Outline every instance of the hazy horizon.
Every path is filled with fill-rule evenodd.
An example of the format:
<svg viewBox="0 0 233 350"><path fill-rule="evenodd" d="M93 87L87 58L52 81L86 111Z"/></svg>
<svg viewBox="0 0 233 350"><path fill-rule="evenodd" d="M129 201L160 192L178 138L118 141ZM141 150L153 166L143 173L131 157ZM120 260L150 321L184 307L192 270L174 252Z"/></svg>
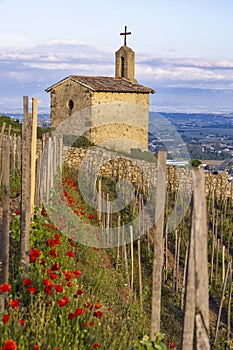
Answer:
<svg viewBox="0 0 233 350"><path fill-rule="evenodd" d="M233 113L233 47L231 43L233 5L232 0L212 0L189 2L182 0L175 2L171 0L146 0L141 4L132 0L113 2L96 1L91 0L87 3L77 0L57 1L56 4L42 0L32 6L29 0L16 1L0 0L0 8L2 16L0 26L0 80L0 111L7 112L22 110L24 95L38 98L39 109L49 111L50 106L49 95L44 89L70 75L91 75L114 76L115 53L123 43L123 38L120 34L126 25L131 34L127 39L127 45L135 51L135 75L138 82L154 89L156 93L150 96L150 110L168 112Z"/></svg>

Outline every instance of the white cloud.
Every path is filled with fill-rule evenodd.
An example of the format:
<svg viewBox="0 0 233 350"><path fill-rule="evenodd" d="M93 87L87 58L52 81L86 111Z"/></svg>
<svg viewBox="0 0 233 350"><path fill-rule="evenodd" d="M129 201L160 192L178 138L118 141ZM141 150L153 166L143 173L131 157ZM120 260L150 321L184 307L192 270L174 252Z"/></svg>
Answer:
<svg viewBox="0 0 233 350"><path fill-rule="evenodd" d="M0 33L0 38L1 48L19 48L26 47L31 45L31 42L27 37L15 34L7 34L1 35Z"/></svg>
<svg viewBox="0 0 233 350"><path fill-rule="evenodd" d="M47 99L44 98L44 89L65 77L72 74L114 76L115 72L114 65L114 53L97 47L76 41L42 41L39 45L32 47L0 50L0 77L2 84L1 89L2 101L7 100L7 94L11 95L14 90L14 98L20 100L17 96L20 96L31 91L37 96L42 95L41 100L47 103ZM219 60L213 61L202 58L186 57L157 57L155 58L140 54L136 55L136 78L140 83L150 86L156 90L165 89L167 94L169 89L178 89L180 94L185 92L181 88L188 89L194 93L194 89L201 89L212 90L222 89L230 91L230 96L232 96L233 86L233 60ZM178 103L178 98L168 94L171 100L166 102L168 107L168 103ZM157 101L161 98L156 94Z"/></svg>
<svg viewBox="0 0 233 350"><path fill-rule="evenodd" d="M154 80L156 84L171 86L187 86L196 87L223 88L223 89L228 88L233 89L233 60L217 61L211 61L199 58L196 59L192 58L180 58L171 59L163 58L149 59L141 58L137 66L137 75L139 79L146 80Z"/></svg>

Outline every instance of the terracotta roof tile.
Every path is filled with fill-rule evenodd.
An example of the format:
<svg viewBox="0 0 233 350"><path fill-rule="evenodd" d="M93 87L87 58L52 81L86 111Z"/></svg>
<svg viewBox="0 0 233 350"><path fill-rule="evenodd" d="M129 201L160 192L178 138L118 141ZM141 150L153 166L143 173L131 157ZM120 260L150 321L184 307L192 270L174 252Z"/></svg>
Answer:
<svg viewBox="0 0 233 350"><path fill-rule="evenodd" d="M68 77L53 85L46 90L48 93L52 89L66 80L69 79L82 85L85 86L93 91L98 92L115 92L136 93L152 93L156 92L152 89L144 86L137 83L132 82L124 78L105 77L101 76L84 76L72 75Z"/></svg>

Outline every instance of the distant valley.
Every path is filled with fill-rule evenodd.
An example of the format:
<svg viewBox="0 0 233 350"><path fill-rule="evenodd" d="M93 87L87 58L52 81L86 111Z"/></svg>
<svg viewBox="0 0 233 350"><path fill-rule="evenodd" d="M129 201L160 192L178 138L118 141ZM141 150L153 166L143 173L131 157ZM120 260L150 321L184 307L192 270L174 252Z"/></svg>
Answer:
<svg viewBox="0 0 233 350"><path fill-rule="evenodd" d="M177 159L187 157L182 154L185 146L189 153L190 158L204 160L206 159L221 160L233 158L233 113L227 114L210 114L166 113L162 112L158 113L150 111L149 116L150 127L149 125L149 149L154 153L167 147L170 158ZM49 127L50 119L50 115L47 113L42 113L38 115L38 124L42 127ZM23 113L17 113L13 114L9 113L0 113L3 115L9 116L16 120L23 121ZM164 131L159 130L158 126L164 123Z"/></svg>
<svg viewBox="0 0 233 350"><path fill-rule="evenodd" d="M182 158L182 154L181 154L183 146L180 141L183 141L187 148L191 158L199 159L203 160L207 159L220 160L228 159L233 157L233 114L196 114L174 113L160 113L150 112L150 123L155 126L152 133L150 127L149 142L149 147L152 152L156 152L163 147L167 140L166 135L170 138L170 146L173 159L174 158ZM167 123L163 136L163 139L159 139L156 134L156 124L160 123L159 115L163 117ZM173 136L170 136L171 132Z"/></svg>

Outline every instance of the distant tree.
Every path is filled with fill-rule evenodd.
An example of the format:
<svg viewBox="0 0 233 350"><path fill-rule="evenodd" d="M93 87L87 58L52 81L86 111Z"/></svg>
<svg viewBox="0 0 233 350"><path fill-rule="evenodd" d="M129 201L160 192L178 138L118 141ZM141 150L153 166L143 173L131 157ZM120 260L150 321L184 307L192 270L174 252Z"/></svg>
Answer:
<svg viewBox="0 0 233 350"><path fill-rule="evenodd" d="M50 133L50 130L47 128L43 128L38 126L37 129L37 137L38 139L42 139L43 135L43 134L48 133Z"/></svg>
<svg viewBox="0 0 233 350"><path fill-rule="evenodd" d="M200 166L201 163L202 165L202 162L200 160L196 159L192 159L191 162L192 167L195 167L196 168Z"/></svg>

